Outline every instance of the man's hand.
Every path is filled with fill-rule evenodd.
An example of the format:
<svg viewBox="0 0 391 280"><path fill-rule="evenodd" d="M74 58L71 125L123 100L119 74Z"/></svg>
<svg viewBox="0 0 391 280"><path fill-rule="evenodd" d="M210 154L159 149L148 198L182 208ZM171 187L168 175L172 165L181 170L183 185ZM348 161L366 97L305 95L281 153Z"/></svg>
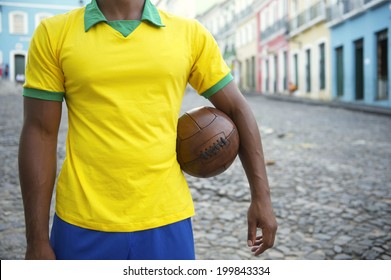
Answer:
<svg viewBox="0 0 391 280"><path fill-rule="evenodd" d="M248 210L248 245L251 249L255 256L262 254L266 250L273 246L277 229L277 224L276 219L273 213L272 208L269 203L263 204L259 202L252 202ZM260 228L263 234L257 236L257 229Z"/></svg>

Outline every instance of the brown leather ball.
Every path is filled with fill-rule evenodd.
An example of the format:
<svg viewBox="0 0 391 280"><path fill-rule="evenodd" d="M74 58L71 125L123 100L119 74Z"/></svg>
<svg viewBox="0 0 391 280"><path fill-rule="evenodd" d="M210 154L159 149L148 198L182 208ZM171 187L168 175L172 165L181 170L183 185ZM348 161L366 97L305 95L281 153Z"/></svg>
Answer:
<svg viewBox="0 0 391 280"><path fill-rule="evenodd" d="M178 120L177 137L177 159L183 171L192 176L204 178L215 176L227 170L234 161L238 153L239 147L239 135L236 127L232 120L223 112L213 107L200 107L191 110L182 115Z"/></svg>

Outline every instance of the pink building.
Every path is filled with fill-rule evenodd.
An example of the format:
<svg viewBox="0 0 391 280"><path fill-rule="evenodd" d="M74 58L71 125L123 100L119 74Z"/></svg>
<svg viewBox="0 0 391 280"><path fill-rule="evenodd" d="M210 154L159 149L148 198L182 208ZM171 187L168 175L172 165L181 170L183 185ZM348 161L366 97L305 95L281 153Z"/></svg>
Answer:
<svg viewBox="0 0 391 280"><path fill-rule="evenodd" d="M257 91L263 93L279 93L288 92L288 64L288 49L288 38L287 0L267 0L265 1L261 1L259 7L257 8L258 36L258 55L257 59L258 67L257 87Z"/></svg>

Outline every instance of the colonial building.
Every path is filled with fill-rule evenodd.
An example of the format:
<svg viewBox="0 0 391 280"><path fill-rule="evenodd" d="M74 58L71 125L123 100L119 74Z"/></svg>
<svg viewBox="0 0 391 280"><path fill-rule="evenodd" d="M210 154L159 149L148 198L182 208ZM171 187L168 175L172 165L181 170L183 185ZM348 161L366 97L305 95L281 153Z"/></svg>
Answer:
<svg viewBox="0 0 391 280"><path fill-rule="evenodd" d="M258 78L259 84L258 91L265 93L278 93L287 92L288 88L288 39L287 10L287 0L265 0L263 1L259 1L257 8L258 13L257 17L259 26L258 55L258 64L260 69Z"/></svg>
<svg viewBox="0 0 391 280"><path fill-rule="evenodd" d="M227 63L232 69L235 80L244 92L249 91L270 94L289 94L316 99L330 100L334 99L362 104L391 107L391 84L390 79L391 65L390 48L391 22L391 4L389 0L199 0L151 0L160 8L176 14L188 17L196 17L214 36ZM81 6L90 1L66 0L18 0L14 1L0 1L0 76L15 81L23 81L27 52L33 31L43 18L68 11Z"/></svg>
<svg viewBox="0 0 391 280"><path fill-rule="evenodd" d="M0 70L2 78L20 82L24 82L24 76L26 60L30 41L34 31L42 19L52 16L56 14L64 13L70 10L84 5L84 1L74 0L59 0L55 1L45 0L21 0L19 1L0 1Z"/></svg>
<svg viewBox="0 0 391 280"><path fill-rule="evenodd" d="M257 52L257 30L256 15L254 6L257 0L227 0L225 1L220 1L203 13L198 15L197 19L206 26L215 38L218 43L224 57L227 63L231 68L235 81L243 91L255 91L257 86L257 82L256 78L258 74L256 62Z"/></svg>
<svg viewBox="0 0 391 280"><path fill-rule="evenodd" d="M183 1L177 0L153 0L152 3L153 3L162 10L185 17L194 18L196 15L196 11L197 11L196 7L197 3L196 0L181 0Z"/></svg>
<svg viewBox="0 0 391 280"><path fill-rule="evenodd" d="M235 79L242 90L270 94L288 94L315 99L348 101L361 104L391 107L391 89L390 74L391 63L389 38L391 34L391 5L390 0L230 0L226 0L217 4L197 18L214 34L227 62L232 68Z"/></svg>
<svg viewBox="0 0 391 280"><path fill-rule="evenodd" d="M209 30L216 40L220 48L222 54L225 60L230 67L233 71L233 75L235 80L239 85L240 81L240 75L235 67L236 51L235 47L236 33L235 10L235 1L231 0L227 0L225 1L215 1L215 4L203 13L197 15L197 19Z"/></svg>
<svg viewBox="0 0 391 280"><path fill-rule="evenodd" d="M235 14L236 28L235 40L236 58L234 68L236 68L240 78L239 86L244 91L254 92L256 89L256 78L258 74L257 59L257 20L254 6L257 1L251 0L240 0L236 1Z"/></svg>
<svg viewBox="0 0 391 280"><path fill-rule="evenodd" d="M291 87L291 93L300 96L318 99L331 99L330 88L330 32L326 23L326 8L327 1L323 0L315 0L303 1L293 0L289 2L289 27L290 75L289 83Z"/></svg>
<svg viewBox="0 0 391 280"><path fill-rule="evenodd" d="M331 77L333 81L331 91L333 98L345 101L365 104L391 107L391 100L390 96L391 88L390 76L391 60L390 54L391 50L389 39L391 34L391 10L390 1L386 0L343 0L345 1L331 0L328 12L328 25L331 33Z"/></svg>

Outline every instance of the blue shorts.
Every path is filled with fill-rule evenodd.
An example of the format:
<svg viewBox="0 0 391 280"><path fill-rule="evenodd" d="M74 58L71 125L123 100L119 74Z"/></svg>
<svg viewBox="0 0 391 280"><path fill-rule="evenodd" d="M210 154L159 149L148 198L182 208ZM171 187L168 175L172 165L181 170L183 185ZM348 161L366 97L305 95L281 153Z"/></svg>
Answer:
<svg viewBox="0 0 391 280"><path fill-rule="evenodd" d="M190 218L182 221L161 227L152 229L134 232L103 232L81 228L70 224L62 220L55 214L51 232L50 241L57 259L68 260L195 260L194 241L191 220Z"/></svg>

